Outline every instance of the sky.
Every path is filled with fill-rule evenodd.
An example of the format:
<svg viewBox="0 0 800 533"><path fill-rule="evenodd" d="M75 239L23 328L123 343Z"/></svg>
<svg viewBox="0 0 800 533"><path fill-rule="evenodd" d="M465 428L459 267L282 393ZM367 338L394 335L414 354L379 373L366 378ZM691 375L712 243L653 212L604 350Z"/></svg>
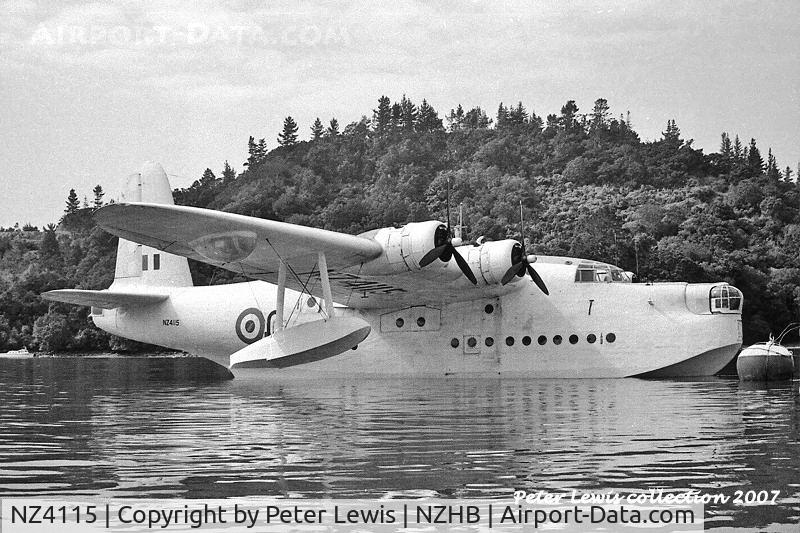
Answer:
<svg viewBox="0 0 800 533"><path fill-rule="evenodd" d="M682 135L707 153L718 151L721 132L756 139L764 157L771 146L780 167L797 170L800 157L800 1L780 1L482 1L277 1L169 0L98 2L0 1L0 226L31 223L40 227L61 217L70 188L91 202L93 186L102 184L108 199L117 197L124 177L139 170L145 160L161 162L175 187L188 187L208 166L219 176L226 160L239 172L247 156L247 137L265 138L273 148L285 116L294 116L305 139L314 118L337 118L342 126L372 112L383 93L396 101L405 94L418 103L425 97L443 117L456 105L484 107L492 116L500 103L522 103L542 116L557 112L571 98L587 113L597 98L606 98L614 115L630 112L631 124L644 140L659 139L669 119L675 119Z"/></svg>

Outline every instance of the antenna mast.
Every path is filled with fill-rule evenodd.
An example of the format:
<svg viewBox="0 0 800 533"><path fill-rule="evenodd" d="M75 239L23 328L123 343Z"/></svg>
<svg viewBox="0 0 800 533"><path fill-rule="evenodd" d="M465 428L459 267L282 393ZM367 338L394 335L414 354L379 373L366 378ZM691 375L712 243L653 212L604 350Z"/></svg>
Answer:
<svg viewBox="0 0 800 533"><path fill-rule="evenodd" d="M463 201L459 205L459 220L458 224L455 229L455 238L462 241L463 219Z"/></svg>

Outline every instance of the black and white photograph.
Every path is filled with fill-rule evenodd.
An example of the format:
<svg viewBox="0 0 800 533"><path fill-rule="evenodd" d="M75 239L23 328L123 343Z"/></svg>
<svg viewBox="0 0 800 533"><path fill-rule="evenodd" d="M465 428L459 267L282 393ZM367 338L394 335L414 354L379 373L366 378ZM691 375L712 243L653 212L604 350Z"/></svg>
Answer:
<svg viewBox="0 0 800 533"><path fill-rule="evenodd" d="M793 0L667 1L301 0L0 0L0 529L3 533L133 531L201 532L630 531L798 532L800 525L800 3Z"/></svg>

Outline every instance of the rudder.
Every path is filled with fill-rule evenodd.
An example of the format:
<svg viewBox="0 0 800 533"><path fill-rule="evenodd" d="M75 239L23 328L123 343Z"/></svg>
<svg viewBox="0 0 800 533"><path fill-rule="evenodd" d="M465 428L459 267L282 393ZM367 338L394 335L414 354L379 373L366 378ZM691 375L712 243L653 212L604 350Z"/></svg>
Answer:
<svg viewBox="0 0 800 533"><path fill-rule="evenodd" d="M119 238L115 272L114 286L129 285L168 286L181 287L193 285L187 259ZM141 202L174 205L172 191L166 174L161 165L153 162L146 162L140 172L128 176L121 198L121 202Z"/></svg>

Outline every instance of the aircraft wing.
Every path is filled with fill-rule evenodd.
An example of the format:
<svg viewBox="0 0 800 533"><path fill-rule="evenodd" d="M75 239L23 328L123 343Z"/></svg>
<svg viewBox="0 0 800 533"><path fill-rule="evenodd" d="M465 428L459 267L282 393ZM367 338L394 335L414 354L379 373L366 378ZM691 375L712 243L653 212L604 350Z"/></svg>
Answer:
<svg viewBox="0 0 800 533"><path fill-rule="evenodd" d="M102 228L119 237L167 252L224 268L253 279L277 283L280 260L288 264L287 287L300 291L304 290L315 296L322 296L318 265L318 252L325 253L334 301L350 307L379 309L469 300L495 295L500 291L509 292L499 287L475 287L465 279L453 282L426 278L418 272L364 273L360 267L385 254L383 245L368 236L358 236L202 208L143 203L121 203L108 205L96 211L94 218Z"/></svg>
<svg viewBox="0 0 800 533"><path fill-rule="evenodd" d="M112 290L94 290L61 289L45 292L41 296L48 300L72 304L90 306L106 309L113 309L119 307L136 307L158 303L167 299L170 295L166 294L127 292Z"/></svg>

